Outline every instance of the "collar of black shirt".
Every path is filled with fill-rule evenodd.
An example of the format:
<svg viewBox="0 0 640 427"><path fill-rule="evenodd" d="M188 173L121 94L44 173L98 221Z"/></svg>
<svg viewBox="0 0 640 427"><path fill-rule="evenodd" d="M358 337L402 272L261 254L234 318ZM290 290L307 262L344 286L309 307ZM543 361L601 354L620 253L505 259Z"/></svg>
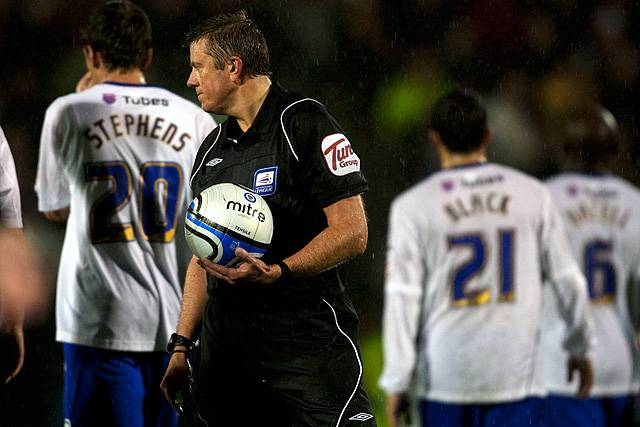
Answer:
<svg viewBox="0 0 640 427"><path fill-rule="evenodd" d="M276 80L271 85L268 93L251 127L244 134L241 130L235 118L230 118L227 130L227 136L239 142L245 134L267 134L279 120L277 116L280 96L284 90Z"/></svg>

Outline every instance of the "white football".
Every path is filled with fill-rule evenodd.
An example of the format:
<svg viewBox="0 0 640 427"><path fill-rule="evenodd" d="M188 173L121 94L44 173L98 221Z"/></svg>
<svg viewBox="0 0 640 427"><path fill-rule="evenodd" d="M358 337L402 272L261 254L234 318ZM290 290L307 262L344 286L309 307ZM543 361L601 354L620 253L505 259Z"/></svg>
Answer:
<svg viewBox="0 0 640 427"><path fill-rule="evenodd" d="M237 261L235 251L236 247L241 247L254 256L259 258L263 256L271 242L273 231L273 218L268 205L262 197L249 189L230 183L220 183L207 188L194 198L187 210L185 224L185 234L187 243L196 257L201 258L207 258L220 265L231 266Z"/></svg>

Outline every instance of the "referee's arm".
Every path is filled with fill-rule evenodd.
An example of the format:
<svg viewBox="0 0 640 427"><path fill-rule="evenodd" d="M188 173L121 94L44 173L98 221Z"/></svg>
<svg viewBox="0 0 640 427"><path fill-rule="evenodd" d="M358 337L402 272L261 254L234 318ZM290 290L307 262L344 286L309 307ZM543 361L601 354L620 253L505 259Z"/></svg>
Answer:
<svg viewBox="0 0 640 427"><path fill-rule="evenodd" d="M336 266L354 257L362 254L366 250L368 239L368 227L363 202L360 194L342 199L324 208L328 226L298 252L292 255L285 260L294 277L300 277L311 276Z"/></svg>
<svg viewBox="0 0 640 427"><path fill-rule="evenodd" d="M182 306L178 324L177 333L194 341L196 340L196 331L199 329L205 304L207 300L206 273L197 263L198 258L192 257L187 269L185 277ZM188 384L190 374L187 362L187 354L183 351L177 351L172 353L170 361L161 384L161 388L170 404L174 405L175 395L176 391L181 389ZM186 346L176 345L174 350L187 350Z"/></svg>
<svg viewBox="0 0 640 427"><path fill-rule="evenodd" d="M368 227L363 202L360 195L355 195L337 201L323 209L327 219L327 227L300 250L284 260L293 278L313 276L338 265L354 257L362 254L366 249L368 238ZM263 261L252 256L245 249L237 248L235 253L243 263L236 267L226 267L216 264L205 258L199 259L199 265L210 274L219 279L234 284L240 281L247 281L265 284L270 284L281 278L285 273L278 264L266 265Z"/></svg>

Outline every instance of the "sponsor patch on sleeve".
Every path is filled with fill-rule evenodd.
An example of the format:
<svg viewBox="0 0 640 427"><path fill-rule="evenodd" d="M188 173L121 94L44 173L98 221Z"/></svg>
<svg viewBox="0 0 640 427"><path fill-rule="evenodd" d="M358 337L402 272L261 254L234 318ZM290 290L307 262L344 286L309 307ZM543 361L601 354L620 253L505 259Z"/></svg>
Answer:
<svg viewBox="0 0 640 427"><path fill-rule="evenodd" d="M344 134L330 134L322 140L321 147L325 161L330 171L337 176L343 176L351 173L360 171L360 160L353 150L349 141Z"/></svg>
<svg viewBox="0 0 640 427"><path fill-rule="evenodd" d="M278 166L270 166L272 167L263 168L256 170L255 175L254 173L253 188L254 192L262 196L267 196L275 194L277 187L277 176Z"/></svg>

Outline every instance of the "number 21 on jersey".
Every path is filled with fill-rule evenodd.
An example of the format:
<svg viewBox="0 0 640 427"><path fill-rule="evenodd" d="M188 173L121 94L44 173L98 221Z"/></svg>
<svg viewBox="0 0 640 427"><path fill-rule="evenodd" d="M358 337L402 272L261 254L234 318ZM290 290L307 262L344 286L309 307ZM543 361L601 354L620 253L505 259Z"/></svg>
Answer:
<svg viewBox="0 0 640 427"><path fill-rule="evenodd" d="M492 248L487 243L484 233L469 233L458 235L449 235L447 239L449 250L466 250L471 252L469 258L452 271L449 278L452 305L458 307L483 305L489 303L492 297L489 287L471 290L467 289L468 284L475 277L481 275L492 256ZM514 247L515 230L509 229L502 229L497 231L498 237L498 245L497 252L494 257L498 265L498 302L512 302L514 297L514 259L513 255Z"/></svg>

